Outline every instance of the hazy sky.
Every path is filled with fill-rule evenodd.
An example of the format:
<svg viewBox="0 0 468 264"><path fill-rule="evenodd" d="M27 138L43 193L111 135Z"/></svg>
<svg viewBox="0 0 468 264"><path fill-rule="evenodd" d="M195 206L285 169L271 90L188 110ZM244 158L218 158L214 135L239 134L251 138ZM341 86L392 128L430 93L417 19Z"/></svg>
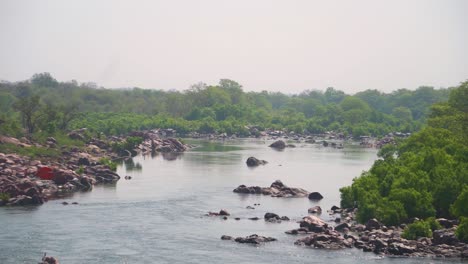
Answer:
<svg viewBox="0 0 468 264"><path fill-rule="evenodd" d="M56 0L0 0L0 79L15 81L29 79L34 73L49 72L60 82L75 79L81 82L95 82L104 87L134 87L165 89L187 89L190 85L201 81L210 84L216 84L220 78L233 79L242 84L245 90L267 90L295 93L308 89L324 89L331 86L349 93L369 89L388 91L404 88L414 89L421 85L440 87L454 86L468 79L468 0L387 0L334 1L215 0L120 1L112 0L79 0L74 1Z"/></svg>

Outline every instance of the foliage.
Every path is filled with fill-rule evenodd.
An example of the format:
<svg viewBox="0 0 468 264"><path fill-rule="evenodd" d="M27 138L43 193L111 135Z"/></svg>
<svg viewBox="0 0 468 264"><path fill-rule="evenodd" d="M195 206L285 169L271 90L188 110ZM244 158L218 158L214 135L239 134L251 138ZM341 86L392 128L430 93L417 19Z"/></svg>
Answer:
<svg viewBox="0 0 468 264"><path fill-rule="evenodd" d="M463 83L457 88L451 90L449 103L435 104L427 126L396 146L385 147L378 153L381 159L377 160L369 171L364 173L358 178L354 179L352 185L340 189L341 195L341 204L343 208L358 207L357 220L363 223L374 216L387 224L397 224L405 222L407 218L416 217L423 219L436 216L441 217L468 216L468 149L468 142L465 137L468 133L468 127L462 122L467 115L468 89L468 83ZM435 224L431 222L431 227L436 228ZM431 89L422 89L427 93ZM403 108L398 111L403 113Z"/></svg>
<svg viewBox="0 0 468 264"><path fill-rule="evenodd" d="M19 146L12 144L7 143L5 144L0 144L0 152L5 153L16 153L23 156L27 156L32 158L47 157L56 158L61 156L61 152L56 149L40 147L35 146L25 147Z"/></svg>
<svg viewBox="0 0 468 264"><path fill-rule="evenodd" d="M77 174L82 175L85 171L83 166L81 165L76 171Z"/></svg>
<svg viewBox="0 0 468 264"><path fill-rule="evenodd" d="M456 235L458 239L466 243L468 243L468 218L466 217L462 217L460 223L457 228L455 232Z"/></svg>
<svg viewBox="0 0 468 264"><path fill-rule="evenodd" d="M108 158L101 158L99 161L100 164L108 166L112 171L116 171L117 167L117 163L114 162Z"/></svg>
<svg viewBox="0 0 468 264"><path fill-rule="evenodd" d="M408 225L404 230L402 234L403 238L411 240L415 240L420 237L427 237L431 238L432 237L432 233L431 226L428 222L420 220Z"/></svg>
<svg viewBox="0 0 468 264"><path fill-rule="evenodd" d="M0 201L6 202L10 199L10 195L7 193L0 193Z"/></svg>
<svg viewBox="0 0 468 264"><path fill-rule="evenodd" d="M139 137L130 137L132 136L128 137L123 141L121 142L117 142L112 144L112 148L114 152L121 153L125 151L129 151L132 152L134 148L143 142L143 138Z"/></svg>
<svg viewBox="0 0 468 264"><path fill-rule="evenodd" d="M451 207L451 213L455 216L459 217L463 216L464 217L468 217L468 186L466 186L457 198Z"/></svg>
<svg viewBox="0 0 468 264"><path fill-rule="evenodd" d="M0 83L0 100L2 113L7 113L11 118L5 119L0 115L0 120L5 120L4 125L0 124L0 133L17 136L21 133L18 124L22 124L28 134L43 130L49 133L83 127L92 128L96 133L113 134L123 134L135 129L152 128L174 128L180 133L196 132L205 133L222 133L242 135L248 135L247 126L258 126L264 128L285 129L299 133L321 133L332 130L356 137L367 135L381 136L393 131L412 132L419 130L427 115L431 104L435 102L445 102L448 98L448 89L435 90L429 87L421 87L414 91L402 89L389 94L368 90L352 96L330 87L324 91L306 91L297 95L287 95L275 92L244 92L240 83L223 78L217 85L197 84L182 92L176 91L148 90L137 88L111 90L99 88L93 83L59 82L48 73L38 73L29 80L15 83Z"/></svg>

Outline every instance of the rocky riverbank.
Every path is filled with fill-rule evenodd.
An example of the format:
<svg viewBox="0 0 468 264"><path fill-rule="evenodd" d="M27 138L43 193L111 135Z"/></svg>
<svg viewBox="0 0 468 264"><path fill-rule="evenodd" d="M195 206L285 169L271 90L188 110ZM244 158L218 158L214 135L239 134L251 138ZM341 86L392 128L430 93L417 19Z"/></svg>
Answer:
<svg viewBox="0 0 468 264"><path fill-rule="evenodd" d="M359 224L355 219L357 209L344 209L334 206L328 211L331 217L329 223L323 220L318 216L323 212L319 205L308 209L308 215L298 221L298 228L291 230L285 231L286 234L298 236L294 244L308 248L336 250L350 248L355 248L385 256L412 257L437 258L459 258L468 259L468 245L457 239L455 232L459 221L440 218L435 220L443 228L433 231L433 238L421 237L415 240L409 240L402 237L406 225L396 226L386 226L375 219L371 219L365 224ZM242 185L234 189L235 193L269 195L273 197L294 197L323 198L319 193L310 193L303 189L286 187L281 181L276 181L269 187L248 186ZM285 216L281 217L273 213L266 213L264 219L269 222L279 222L290 219ZM262 238L256 242L257 235L253 235L250 243L261 244L265 242ZM231 236L223 236L222 240L233 240ZM224 214L224 220L228 219L229 214ZM233 216L236 221L241 218ZM255 220L259 220L258 216Z"/></svg>
<svg viewBox="0 0 468 264"><path fill-rule="evenodd" d="M53 138L48 138L45 144L41 144L23 139L22 140L1 136L0 144L12 144L25 149L32 147L47 149L53 149L60 152L60 157L40 157L32 158L12 153L0 153L0 206L31 205L39 205L49 200L79 191L90 191L97 184L112 184L117 182L121 177L113 170L111 161L121 158L119 153L114 152L113 144L117 142L125 142L126 137L110 137L104 140L94 138L86 140L84 135L85 129L73 131L67 136L75 140L84 141L84 147L69 147L65 148L57 146L57 141ZM159 152L169 153L174 152L183 152L190 147L173 138L160 138L156 131L139 131L131 134L131 136L139 135L144 140L133 149L127 150L130 156L138 153ZM41 177L40 173L45 170L51 174L47 177Z"/></svg>
<svg viewBox="0 0 468 264"><path fill-rule="evenodd" d="M415 240L407 240L402 237L404 225L396 227L387 227L383 225L375 219L371 219L365 225L359 224L354 221L355 210L350 210L344 211L335 207L331 214L339 215L336 219L336 225L331 225L325 222L316 216L310 215L303 218L299 223L299 228L294 230L286 231L287 234L303 236L294 243L297 245L313 248L330 249L341 249L354 247L362 250L366 252L373 252L380 255L414 257L423 257L464 258L468 258L468 245L458 240L455 235L457 221L444 219L435 220L444 227L434 231L433 238L422 237Z"/></svg>

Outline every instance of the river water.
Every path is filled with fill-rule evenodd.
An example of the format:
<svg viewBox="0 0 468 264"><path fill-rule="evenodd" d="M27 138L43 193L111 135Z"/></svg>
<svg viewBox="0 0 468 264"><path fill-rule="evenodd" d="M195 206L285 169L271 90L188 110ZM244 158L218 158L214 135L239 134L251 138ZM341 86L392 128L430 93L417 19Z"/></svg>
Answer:
<svg viewBox="0 0 468 264"><path fill-rule="evenodd" d="M328 222L334 220L325 211L333 205L339 205L339 188L350 184L352 179L371 166L376 157L376 150L347 146L343 149L324 148L318 145L298 143L296 148L288 148L283 151L277 151L267 147L270 142L261 140L237 140L222 142L190 141L199 146L178 156L138 156L118 167L118 174L132 176L131 180L121 179L115 186L98 186L92 192L78 193L66 199L50 201L42 206L29 208L20 207L0 208L0 263L37 263L44 252L57 257L62 264L110 263L326 263L427 263L444 262L444 260L384 258L354 249L333 251L305 248L293 245L298 236L285 235L284 231L299 227L295 221L306 215L308 208L319 204L324 211L321 217ZM231 191L240 184L267 186L278 179L287 185L321 193L325 198L317 203L305 198L274 198L266 196L236 194ZM276 237L278 241L259 246L255 246L220 240L221 235L246 236L252 234ZM267 211L291 218L291 222L271 223L263 221L263 216ZM249 169L244 162L250 155L269 161L267 165ZM225 208L232 216L227 220L205 216L208 211L218 211ZM78 202L78 205L62 205L62 201ZM254 222L246 218L256 216L262 219ZM261 204L253 210L245 207ZM233 217L241 217L238 222Z"/></svg>

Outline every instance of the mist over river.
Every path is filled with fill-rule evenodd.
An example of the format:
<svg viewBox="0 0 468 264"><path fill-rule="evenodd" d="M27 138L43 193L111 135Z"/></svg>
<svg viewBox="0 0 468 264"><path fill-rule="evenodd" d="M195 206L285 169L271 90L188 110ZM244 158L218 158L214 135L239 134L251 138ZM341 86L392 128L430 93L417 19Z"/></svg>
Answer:
<svg viewBox="0 0 468 264"><path fill-rule="evenodd" d="M351 184L353 178L369 168L377 157L375 149L367 149L352 145L345 145L344 149L327 148L314 144L297 143L295 147L279 151L269 148L270 141L246 139L214 142L186 140L197 147L177 156L172 155L138 156L118 167L118 172L123 178L114 186L97 186L90 192L79 193L61 200L54 200L37 207L0 207L0 220L2 227L0 234L0 263L38 263L44 252L59 259L61 264L96 263L104 264L125 263L375 263L457 263L461 260L443 260L408 258L382 258L372 253L365 253L355 248L335 251L313 249L295 246L293 242L300 237L284 234L288 230L300 227L295 221L308 214L306 209L319 204L324 211L321 216L326 222L335 219L326 212L334 205L339 206L339 188ZM317 203L305 198L276 198L258 195L241 195L231 191L242 183L248 186L268 186L278 179L288 186L303 188L311 192L320 192L325 198ZM256 246L220 240L221 235L246 236L253 234L275 237L278 241ZM267 211L287 216L292 220L279 223L264 222L263 216ZM250 156L269 161L268 165L250 168L244 162ZM217 212L225 208L231 215L228 220L204 215L210 211ZM260 221L251 221L246 218L260 217ZM125 175L133 176L131 180L124 180ZM253 210L245 207L260 204ZM61 205L66 200L70 205ZM78 206L70 203L78 201ZM233 219L240 216L239 222Z"/></svg>

